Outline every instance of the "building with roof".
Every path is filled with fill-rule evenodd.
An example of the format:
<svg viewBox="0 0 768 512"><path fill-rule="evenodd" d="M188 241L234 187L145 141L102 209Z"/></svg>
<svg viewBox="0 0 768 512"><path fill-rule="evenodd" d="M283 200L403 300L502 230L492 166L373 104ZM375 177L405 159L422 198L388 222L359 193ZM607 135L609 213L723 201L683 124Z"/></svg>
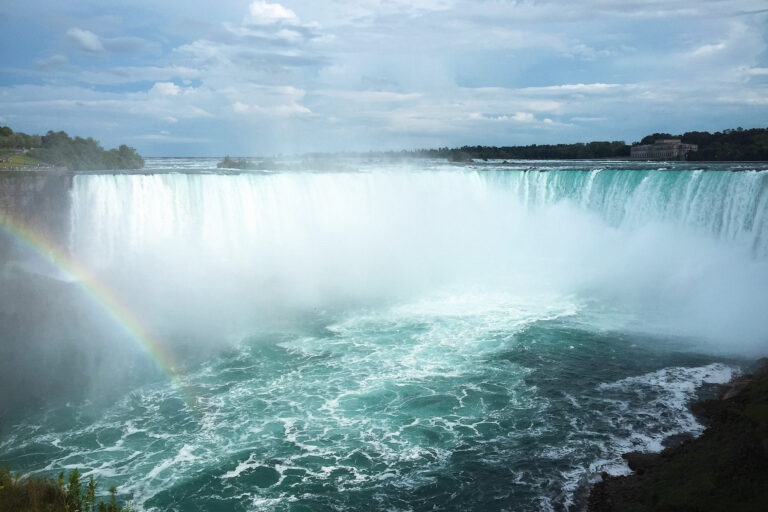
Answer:
<svg viewBox="0 0 768 512"><path fill-rule="evenodd" d="M631 147L630 154L630 158L634 160L685 160L689 152L698 150L698 145L682 143L680 139L656 139L653 144L637 145Z"/></svg>

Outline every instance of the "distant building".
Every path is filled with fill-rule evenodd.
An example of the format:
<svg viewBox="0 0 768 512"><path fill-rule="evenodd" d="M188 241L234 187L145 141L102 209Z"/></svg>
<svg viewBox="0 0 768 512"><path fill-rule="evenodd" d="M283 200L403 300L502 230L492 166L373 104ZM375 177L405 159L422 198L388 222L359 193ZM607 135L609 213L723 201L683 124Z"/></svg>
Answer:
<svg viewBox="0 0 768 512"><path fill-rule="evenodd" d="M631 151L630 158L634 160L685 160L688 152L699 150L697 144L683 144L680 139L659 139L654 141L654 144L638 145L631 147Z"/></svg>

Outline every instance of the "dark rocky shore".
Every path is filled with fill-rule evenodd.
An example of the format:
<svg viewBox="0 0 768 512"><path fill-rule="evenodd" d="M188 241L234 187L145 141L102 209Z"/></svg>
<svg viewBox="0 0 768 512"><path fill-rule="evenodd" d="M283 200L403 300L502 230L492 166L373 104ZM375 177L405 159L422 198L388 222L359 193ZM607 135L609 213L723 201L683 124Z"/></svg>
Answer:
<svg viewBox="0 0 768 512"><path fill-rule="evenodd" d="M685 439L657 454L628 453L623 456L634 473L627 476L615 477L604 474L603 479L592 488L588 502L589 512L638 511L768 511L768 358L759 360L756 370L751 374L739 377L723 387L717 399L701 401L693 405L693 411L707 427L701 437Z"/></svg>

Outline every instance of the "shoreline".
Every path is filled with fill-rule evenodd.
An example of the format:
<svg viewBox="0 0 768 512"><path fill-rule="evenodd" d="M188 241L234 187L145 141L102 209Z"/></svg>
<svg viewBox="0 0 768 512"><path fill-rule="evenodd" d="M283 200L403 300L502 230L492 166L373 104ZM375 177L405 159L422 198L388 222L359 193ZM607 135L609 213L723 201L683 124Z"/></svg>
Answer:
<svg viewBox="0 0 768 512"><path fill-rule="evenodd" d="M695 402L690 409L707 428L700 436L670 440L670 445L659 453L628 452L622 455L633 472L625 476L613 476L603 473L602 480L591 486L587 501L587 512L652 511L768 510L768 398L768 357L757 361L752 373L740 375L721 387L717 398Z"/></svg>

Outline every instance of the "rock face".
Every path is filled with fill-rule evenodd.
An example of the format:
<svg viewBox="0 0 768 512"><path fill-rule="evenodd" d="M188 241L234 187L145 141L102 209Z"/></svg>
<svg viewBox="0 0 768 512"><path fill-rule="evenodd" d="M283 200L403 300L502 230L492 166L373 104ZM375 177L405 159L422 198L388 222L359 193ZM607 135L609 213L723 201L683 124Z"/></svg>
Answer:
<svg viewBox="0 0 768 512"><path fill-rule="evenodd" d="M10 223L19 222L32 229L42 237L62 247L66 247L69 234L70 192L72 185L73 175L67 172L13 171L0 172L0 219L11 219ZM0 257L7 257L13 245L8 233L0 231Z"/></svg>
<svg viewBox="0 0 768 512"><path fill-rule="evenodd" d="M589 497L588 510L592 512L627 511L749 511L768 510L768 359L761 359L754 374L739 377L724 387L718 399L699 402L692 409L708 427L699 438L686 440L657 454L628 453L623 456L635 474L623 477L613 477L603 474L603 481L594 486Z"/></svg>
<svg viewBox="0 0 768 512"><path fill-rule="evenodd" d="M0 439L4 427L46 406L84 398L108 400L130 384L156 377L157 369L151 359L145 357L124 329L120 328L80 279L63 271L59 262L46 257L53 246L63 253L67 253L70 230L71 191L75 174L64 171L0 171Z"/></svg>
<svg viewBox="0 0 768 512"><path fill-rule="evenodd" d="M0 345L2 352L0 359L0 419L5 419L21 406L41 403L46 396L54 396L68 385L83 385L71 369L82 366L73 349L64 348L64 343L72 343L78 328L79 318L70 307L77 295L72 285L39 275L25 266L36 252L45 252L47 246L53 244L66 251L69 235L72 174L46 171L1 171L0 176ZM43 242L37 247L25 240L30 231ZM73 376L63 380L68 374Z"/></svg>

